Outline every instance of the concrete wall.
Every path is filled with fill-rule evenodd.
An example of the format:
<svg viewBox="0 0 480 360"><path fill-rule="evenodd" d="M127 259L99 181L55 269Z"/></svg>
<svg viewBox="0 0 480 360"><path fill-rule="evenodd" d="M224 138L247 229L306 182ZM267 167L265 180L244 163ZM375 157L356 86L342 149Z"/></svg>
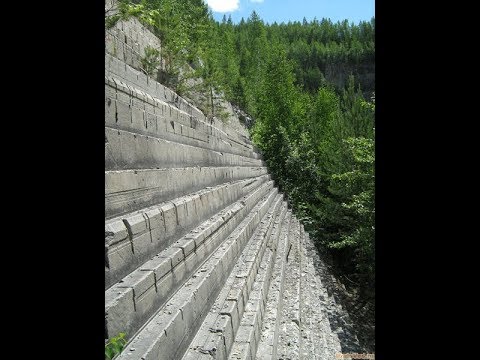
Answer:
<svg viewBox="0 0 480 360"><path fill-rule="evenodd" d="M113 27L105 31L105 52L138 70L140 70L140 60L144 55L145 48L149 46L150 47L160 50L161 46L160 40L150 31L146 28L135 18L131 18L126 21L120 21ZM106 10L114 6L115 0L106 0Z"/></svg>
<svg viewBox="0 0 480 360"><path fill-rule="evenodd" d="M105 335L106 339L125 331L129 344L117 359L254 359L298 358L321 353L321 359L332 359L339 348L326 317L316 305L323 294L312 270L304 258L307 235L275 186L261 157L253 146L245 131L221 122L210 122L198 108L171 90L138 70L138 61L145 46L160 46L159 41L136 20L119 23L106 33L105 76ZM322 320L322 330L310 321L306 313ZM310 281L302 277L307 274Z"/></svg>

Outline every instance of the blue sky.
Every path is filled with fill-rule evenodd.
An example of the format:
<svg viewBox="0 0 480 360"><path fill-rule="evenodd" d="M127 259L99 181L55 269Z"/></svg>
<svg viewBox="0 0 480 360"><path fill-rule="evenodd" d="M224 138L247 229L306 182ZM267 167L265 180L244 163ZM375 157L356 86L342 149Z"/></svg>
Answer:
<svg viewBox="0 0 480 360"><path fill-rule="evenodd" d="M304 17L310 21L315 17L319 20L323 18L329 18L334 22L341 21L346 19L357 24L362 20L368 21L375 15L375 0L204 0L212 10L215 19L221 21L224 14L232 16L232 20L236 23L240 21L242 17L246 20L254 10L258 13L261 19L268 23L272 23L276 21L278 23L292 21L302 21Z"/></svg>

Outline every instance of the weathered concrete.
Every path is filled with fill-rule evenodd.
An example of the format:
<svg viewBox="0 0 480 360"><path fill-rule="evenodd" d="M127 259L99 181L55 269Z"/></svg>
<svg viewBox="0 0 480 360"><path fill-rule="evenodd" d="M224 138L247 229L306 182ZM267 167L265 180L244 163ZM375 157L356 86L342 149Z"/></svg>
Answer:
<svg viewBox="0 0 480 360"><path fill-rule="evenodd" d="M159 40L135 19L121 21L106 33L105 86L105 334L107 339L126 331L129 342L117 359L143 360L158 359L308 359L329 360L344 349L339 343L343 337L355 338L342 323L349 318L327 291L324 281L330 279L308 235L270 179L262 157L253 146L245 131L208 118L193 104L140 71L140 60L147 45L160 49Z"/></svg>
<svg viewBox="0 0 480 360"><path fill-rule="evenodd" d="M115 317L122 317L124 329L128 334L133 334L159 307L163 305L170 295L180 287L196 270L202 263L240 223L251 211L261 197L265 196L273 187L271 183L267 183L255 192L246 197L240 202L236 203L204 223L163 251L109 289L106 292L116 294L119 288L128 287L134 289L134 300L133 305L127 313L123 307L119 313L116 308L116 304L106 304L105 310L106 316L106 333L115 334L123 330L109 325L118 323ZM151 290L151 296L142 306L143 311L138 311L137 301L142 300L141 297L147 288ZM152 277L145 276L150 273Z"/></svg>
<svg viewBox="0 0 480 360"><path fill-rule="evenodd" d="M299 242L300 232L298 220L294 218L292 221L292 225L286 258L285 277L285 285L283 295L283 306L279 327L279 337L277 347L277 355L279 359L299 359L300 333L300 313L299 309L300 305L300 251Z"/></svg>
<svg viewBox="0 0 480 360"><path fill-rule="evenodd" d="M130 347L136 349L132 352L135 358L155 359L164 358L171 359L181 357L191 339L196 332L201 321L203 320L234 265L234 260L242 250L256 229L258 224L265 214L278 192L273 189L251 212L224 242L185 285L181 287L162 309L139 333L132 341ZM119 356L119 360L133 358L124 352Z"/></svg>
<svg viewBox="0 0 480 360"><path fill-rule="evenodd" d="M274 264L273 273L265 307L264 323L263 323L256 356L257 359L277 359L277 350L279 327L283 305L283 297L285 273L286 253L287 255L291 220L292 215L290 210L285 217L282 226Z"/></svg>
<svg viewBox="0 0 480 360"><path fill-rule="evenodd" d="M212 186L235 180L258 177L267 174L267 169L263 167L192 167L188 168L148 169L133 170L105 171L105 216L109 218L130 212L179 197Z"/></svg>
<svg viewBox="0 0 480 360"><path fill-rule="evenodd" d="M180 142L191 142L198 139L203 146L205 142L215 146L218 150L256 158L261 157L255 152L249 139L235 131L229 130L224 123L214 125L208 121L202 113L192 105L188 103L178 104L178 95L162 85L153 86L149 89L139 86L135 80L139 76L137 71L128 66L118 66L112 68L114 72L108 70L105 79L105 122L107 126L153 135L172 137L168 133L176 134ZM115 73L119 68L124 74L119 76ZM113 62L119 61L113 58Z"/></svg>
<svg viewBox="0 0 480 360"><path fill-rule="evenodd" d="M163 139L106 127L105 130L105 170L112 170L152 168L167 168L176 167L181 163L184 167L195 166L264 166L263 161L229 153L224 153L190 145L181 144Z"/></svg>
<svg viewBox="0 0 480 360"><path fill-rule="evenodd" d="M106 262L105 271L105 285L106 289L143 263L157 254L206 219L243 197L251 198L257 188L269 180L269 175L264 175L257 178L226 183L191 194L131 213L127 216L117 217L106 222L105 229ZM132 223L146 224L140 230L138 225L134 226L134 231L129 231L128 227L132 228Z"/></svg>
<svg viewBox="0 0 480 360"><path fill-rule="evenodd" d="M110 29L106 29L105 34L105 52L113 56L120 60L122 64L127 64L139 70L141 64L140 59L144 56L146 47L150 47L160 49L161 45L160 40L140 23L138 19L133 17L126 21L119 21L115 26ZM105 4L105 10L110 9L114 10L115 5L115 1L107 0ZM108 13L113 14L115 10Z"/></svg>
<svg viewBox="0 0 480 360"><path fill-rule="evenodd" d="M260 262L267 248L267 242L271 239L276 243L277 236L274 220L278 221L284 214L284 206L281 211L282 201L282 196L278 196L272 208L262 222L259 231L241 254L223 288L214 303L191 344L189 350L184 358L194 358L194 353L201 354L215 350L218 357L219 351L227 357L230 352L237 331L244 313L244 308L250 298L255 275L262 269ZM226 315L228 321L224 321Z"/></svg>

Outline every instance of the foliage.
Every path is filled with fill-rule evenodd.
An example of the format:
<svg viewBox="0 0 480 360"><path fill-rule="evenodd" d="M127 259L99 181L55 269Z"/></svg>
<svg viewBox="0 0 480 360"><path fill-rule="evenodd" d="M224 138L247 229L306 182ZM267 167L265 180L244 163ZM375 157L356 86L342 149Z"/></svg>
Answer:
<svg viewBox="0 0 480 360"><path fill-rule="evenodd" d="M152 14L146 11L143 3L139 4L133 3L128 0L117 0L117 8L106 9L105 14L105 28L109 29L115 26L118 21L123 20L123 21L127 20L131 17L138 17L147 22L151 21Z"/></svg>
<svg viewBox="0 0 480 360"><path fill-rule="evenodd" d="M111 359L121 352L125 346L127 342L125 338L126 334L124 333L118 333L120 334L115 337L111 337L105 345L105 359L111 360L109 359Z"/></svg>
<svg viewBox="0 0 480 360"><path fill-rule="evenodd" d="M156 49L149 46L147 46L144 51L144 56L140 60L142 68L145 73L150 76L153 76L154 74L157 70L160 64L160 51Z"/></svg>

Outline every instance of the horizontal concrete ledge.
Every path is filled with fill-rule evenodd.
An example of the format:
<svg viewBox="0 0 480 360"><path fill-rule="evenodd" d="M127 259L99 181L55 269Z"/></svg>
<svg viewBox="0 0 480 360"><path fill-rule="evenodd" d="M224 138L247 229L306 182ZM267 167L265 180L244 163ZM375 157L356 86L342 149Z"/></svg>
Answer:
<svg viewBox="0 0 480 360"><path fill-rule="evenodd" d="M215 251L201 267L173 296L167 303L135 337L127 347L134 351L125 351L119 355L119 360L126 359L150 360L163 358L168 359L181 358L189 343L195 334L231 271L237 257L254 234L258 224L266 213L277 194L274 189L270 194L260 201L251 212L233 232Z"/></svg>
<svg viewBox="0 0 480 360"><path fill-rule="evenodd" d="M214 186L231 181L252 178L267 174L267 167L193 167L189 168L151 169L134 170L105 171L105 215L107 219L179 197L202 189L208 186Z"/></svg>
<svg viewBox="0 0 480 360"><path fill-rule="evenodd" d="M195 358L194 354L198 355L215 351L218 358L227 358L231 348L244 314L244 310L250 300L254 298L256 289L266 294L265 284L269 282L271 263L270 258L274 253L275 246L269 248L268 243L274 244L278 240L279 230L278 222L283 220L286 210L286 205L282 201L283 195L278 195L267 215L263 218L255 237L251 240L238 259L230 275L207 316L189 347L188 351L184 358Z"/></svg>
<svg viewBox="0 0 480 360"><path fill-rule="evenodd" d="M229 153L224 153L207 149L178 143L158 138L116 129L105 127L105 170L137 169L148 168L173 168L195 166L241 166L260 167L265 165L263 161Z"/></svg>
<svg viewBox="0 0 480 360"><path fill-rule="evenodd" d="M136 95L140 95L140 97L157 99L193 117L197 120L219 131L232 140L241 144L245 147L252 149L252 145L251 141L235 129L231 128L228 124L221 122L214 124L210 123L202 112L192 104L181 97L172 90L160 83L110 55L105 54L105 68L106 70L105 83L122 91L129 92ZM137 91L130 91L133 89L137 89ZM119 81L112 81L116 78Z"/></svg>
<svg viewBox="0 0 480 360"><path fill-rule="evenodd" d="M276 350L278 341L279 326L283 305L284 279L286 258L288 250L289 237L291 229L293 216L289 209L283 222L276 255L275 256L270 284L265 304L264 318L262 324L260 335L257 342L256 354L253 353L254 349L248 346L249 351L255 356L251 358L277 360Z"/></svg>
<svg viewBox="0 0 480 360"><path fill-rule="evenodd" d="M105 290L156 254L163 250L189 231L211 216L243 197L254 193L254 191L271 178L268 174L256 178L234 181L201 190L176 199L130 213L123 216L107 220L105 224L105 241L106 253L105 276Z"/></svg>
<svg viewBox="0 0 480 360"><path fill-rule="evenodd" d="M300 330L301 321L300 314L301 299L300 294L300 271L301 267L300 246L300 228L298 219L293 218L292 229L289 238L289 248L287 255L285 269L285 280L283 295L283 307L280 318L277 352L278 358L299 358L301 337Z"/></svg>
<svg viewBox="0 0 480 360"><path fill-rule="evenodd" d="M231 152L251 157L256 156L252 144L243 140L235 131L232 135L196 118L172 105L145 92L116 78L106 77L105 98L105 124L112 127L124 128L134 132L147 132L160 134L168 131L191 138L209 142L211 138L223 141L227 145ZM178 123L178 129L174 125ZM171 124L172 128L167 127Z"/></svg>
<svg viewBox="0 0 480 360"><path fill-rule="evenodd" d="M197 108L193 104L189 103L184 99L180 97L173 91L162 84L151 78L122 61L109 54L105 54L105 72L108 77L117 77L127 84L132 85L168 103L173 104L177 107L202 121L206 120L205 115Z"/></svg>
<svg viewBox="0 0 480 360"><path fill-rule="evenodd" d="M240 155L257 159L262 157L255 152L253 148L243 146L209 127L200 123L192 117L183 114L179 114L177 110L166 105L159 104L147 106L134 102L129 98L123 98L116 94L119 99L114 99L107 97L105 101L105 125L112 128L129 131L135 133L159 137L178 142L219 151Z"/></svg>
<svg viewBox="0 0 480 360"><path fill-rule="evenodd" d="M311 292L311 287L315 286L315 279L313 274L315 274L312 263L306 254L305 233L302 223L300 226L300 239L301 247L300 251L301 259L301 283L300 287L301 291L301 298L300 317L301 321L300 326L301 335L300 350L299 349L300 359L308 359L309 354L322 354L322 349L316 350L314 345L322 342L318 335L319 331L315 329L316 325L314 322L321 321L312 311L311 297L313 296Z"/></svg>
<svg viewBox="0 0 480 360"><path fill-rule="evenodd" d="M106 319L106 334L113 334L120 331L126 332L130 338L138 329L159 307L163 305L170 295L185 283L187 279L229 235L251 211L255 207L259 207L258 201L270 192L277 192L273 188L272 183L266 183L238 202L230 206L206 221L198 227L144 264L106 291L105 296L108 300L105 307ZM128 310L124 309L125 295L130 299L130 294L125 294L121 289L125 287L133 288L132 301ZM148 297L144 294L148 291Z"/></svg>

